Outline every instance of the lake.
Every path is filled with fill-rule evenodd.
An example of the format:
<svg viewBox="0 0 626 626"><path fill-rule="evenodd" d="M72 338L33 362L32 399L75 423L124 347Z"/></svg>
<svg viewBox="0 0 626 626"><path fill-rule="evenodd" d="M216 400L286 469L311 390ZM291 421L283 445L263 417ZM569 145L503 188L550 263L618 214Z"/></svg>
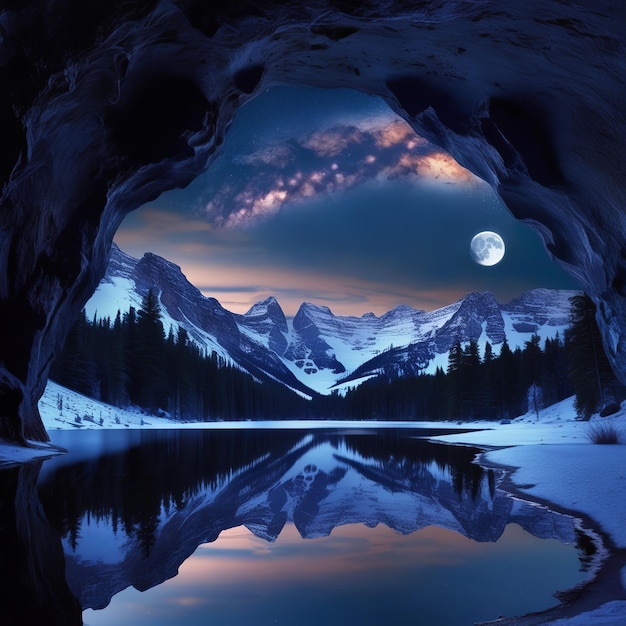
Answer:
<svg viewBox="0 0 626 626"><path fill-rule="evenodd" d="M590 542L572 518L511 497L498 488L502 475L472 463L479 450L428 442L429 433L418 429L221 429L215 430L128 430L52 431L52 441L70 450L69 454L0 472L2 491L0 522L4 588L0 601L14 616L13 624L45 623L103 625L297 625L461 625L542 610L558 604L555 594L586 580Z"/></svg>

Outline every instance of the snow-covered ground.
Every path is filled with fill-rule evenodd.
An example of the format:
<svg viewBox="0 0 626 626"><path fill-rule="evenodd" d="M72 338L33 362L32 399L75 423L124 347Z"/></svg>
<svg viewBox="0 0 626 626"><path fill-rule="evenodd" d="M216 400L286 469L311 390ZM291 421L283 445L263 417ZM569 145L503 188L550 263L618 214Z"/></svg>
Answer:
<svg viewBox="0 0 626 626"><path fill-rule="evenodd" d="M589 423L576 421L572 398L540 411L538 418L534 413L522 416L507 424L488 422L469 422L463 425L437 422L363 422L359 425L383 427L406 426L459 428L478 427L484 429L474 432L453 434L437 437L439 441L495 448L484 454L484 462L516 468L510 477L518 490L531 496L551 502L561 508L586 514L609 536L617 548L626 548L626 418L626 402L619 412L609 418L594 416ZM146 415L138 410L117 409L66 389L50 382L39 405L46 429L129 428L195 428L321 427L354 425L354 422L307 422L285 421L279 422L193 423L183 424L169 419ZM590 613L585 613L573 618L552 622L561 626L581 626L585 624L613 625L626 623L626 601L610 601ZM28 449L0 443L0 465L26 461L37 456L49 455L55 452L45 445ZM589 441L588 430L598 423L610 423L622 433L622 443L615 445L598 445ZM626 570L621 579L626 587Z"/></svg>

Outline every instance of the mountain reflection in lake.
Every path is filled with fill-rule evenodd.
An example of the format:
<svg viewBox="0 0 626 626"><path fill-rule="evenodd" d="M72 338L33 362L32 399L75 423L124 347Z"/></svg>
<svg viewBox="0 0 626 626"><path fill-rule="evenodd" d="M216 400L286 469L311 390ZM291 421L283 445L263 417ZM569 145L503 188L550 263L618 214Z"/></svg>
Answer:
<svg viewBox="0 0 626 626"><path fill-rule="evenodd" d="M67 615L76 614L70 597L77 597L86 624L210 624L214 625L325 624L463 624L544 609L557 603L553 593L583 581L585 556L575 545L584 543L573 519L509 497L497 488L497 475L472 463L475 449L435 444L417 438L418 430L246 430L56 432L52 439L73 452L42 464L36 489L27 490L29 504L15 515L38 518L29 522L29 532L46 533L45 546L60 534L68 589L41 589L41 580L31 582L48 603L61 595ZM47 563L22 568L42 578L62 572L62 561L37 549L32 559L42 558ZM19 523L2 521L1 528L20 536ZM2 515L13 512L4 505Z"/></svg>

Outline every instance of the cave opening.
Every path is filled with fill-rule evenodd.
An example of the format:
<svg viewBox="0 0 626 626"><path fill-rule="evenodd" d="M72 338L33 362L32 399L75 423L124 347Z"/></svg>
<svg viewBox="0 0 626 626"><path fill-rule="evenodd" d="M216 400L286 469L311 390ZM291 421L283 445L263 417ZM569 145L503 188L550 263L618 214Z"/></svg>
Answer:
<svg viewBox="0 0 626 626"><path fill-rule="evenodd" d="M227 11L194 2L164 1L137 8L134 3L114 3L114 8L94 13L78 38L73 31L73 2L60 2L54 11L38 0L23 7L11 2L0 14L3 52L0 71L10 89L0 97L0 124L8 140L0 168L1 259L0 301L0 434L17 440L46 438L37 409L50 363L71 323L103 276L113 237L124 216L169 188L188 185L219 151L227 129L240 107L272 85L287 84L326 88L347 87L383 98L418 134L446 151L465 167L494 187L514 217L534 226L550 253L575 277L596 303L605 348L620 379L626 380L624 353L624 191L622 166L626 114L621 96L624 70L623 16L605 7L526 2L504 10L482 3L391 3L383 16L378 5L355 6L323 0L287 8L280 3L234 3ZM13 423L25 425L16 436ZM133 144L144 139L148 148Z"/></svg>
<svg viewBox="0 0 626 626"><path fill-rule="evenodd" d="M403 303L427 311L450 304L472 291L491 291L502 304L533 288L579 289L577 282L550 258L536 232L512 216L491 186L458 164L453 157L418 134L380 98L348 89L321 89L281 84L262 91L238 110L219 153L208 169L185 188L168 191L129 214L119 228L114 240L123 251L137 258L149 251L176 263L204 295L217 298L227 309L243 314L258 301L275 295L288 316L295 314L300 304L306 300L329 308L338 315L382 314ZM494 268L479 267L470 260L469 243L473 235L486 229L500 232L508 245L504 260Z"/></svg>

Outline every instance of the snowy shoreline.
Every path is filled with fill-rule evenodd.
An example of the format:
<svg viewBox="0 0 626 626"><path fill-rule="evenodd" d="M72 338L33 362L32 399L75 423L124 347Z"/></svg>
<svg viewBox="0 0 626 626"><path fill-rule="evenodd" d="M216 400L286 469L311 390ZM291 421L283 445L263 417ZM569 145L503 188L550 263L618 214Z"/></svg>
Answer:
<svg viewBox="0 0 626 626"><path fill-rule="evenodd" d="M518 417L509 424L479 421L460 424L445 422L389 422L311 421L182 423L169 419L146 415L137 410L117 409L50 383L38 406L48 431L58 429L125 428L134 429L171 428L258 428L405 427L459 429L458 433L431 437L433 441L476 446L488 450L476 461L483 465L507 469L509 473L502 486L511 496L533 501L581 519L586 531L598 531L609 554L591 583L567 602L546 613L489 622L493 624L557 624L562 626L626 624L626 500L626 404L611 418L592 417L591 425L596 421L609 422L622 433L622 444L602 445L590 443L587 432L590 424L577 421L571 398L534 414ZM45 458L60 452L52 446L40 443L26 449L0 441L0 469L39 458ZM468 432L468 428L483 429Z"/></svg>

